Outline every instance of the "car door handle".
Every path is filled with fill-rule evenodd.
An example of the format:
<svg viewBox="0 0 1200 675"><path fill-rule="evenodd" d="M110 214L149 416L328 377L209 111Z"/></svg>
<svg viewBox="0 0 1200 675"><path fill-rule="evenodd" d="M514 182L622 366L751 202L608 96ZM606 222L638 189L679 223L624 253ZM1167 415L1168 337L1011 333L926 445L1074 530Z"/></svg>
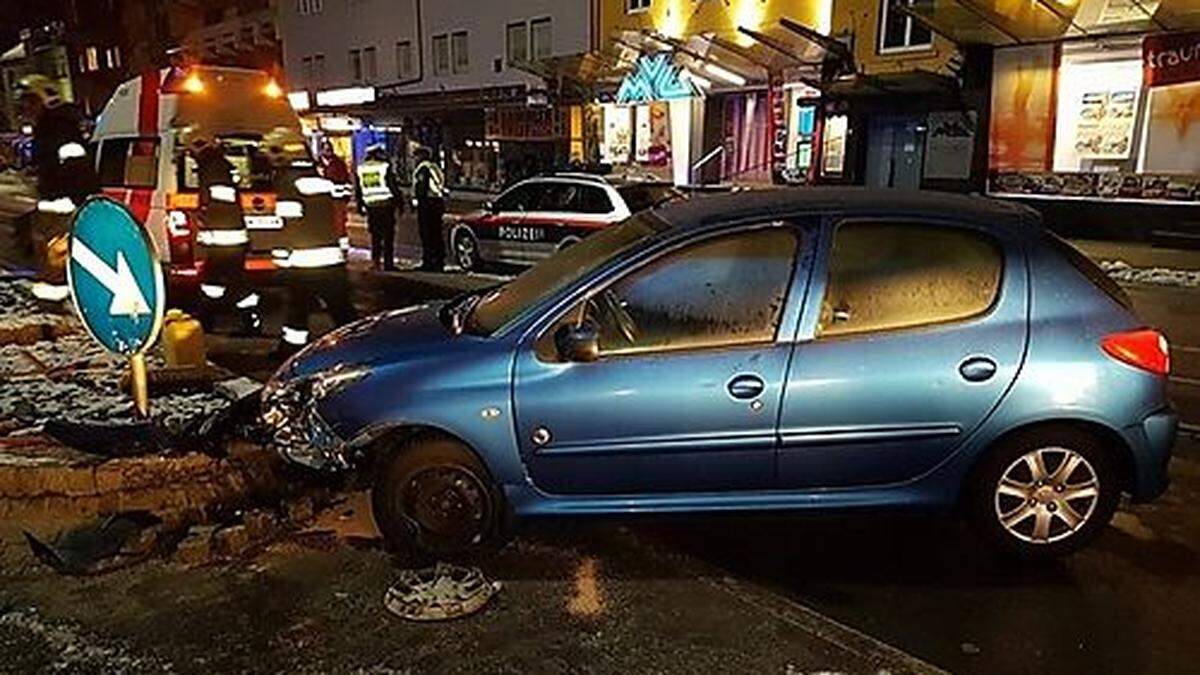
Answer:
<svg viewBox="0 0 1200 675"><path fill-rule="evenodd" d="M765 383L761 377L751 374L744 374L735 377L728 383L727 388L730 395L735 398L744 400L756 398L761 395L765 388Z"/></svg>
<svg viewBox="0 0 1200 675"><path fill-rule="evenodd" d="M971 357L962 362L959 367L959 372L964 379L971 382L984 382L994 376L998 368L996 362L987 357L981 356Z"/></svg>

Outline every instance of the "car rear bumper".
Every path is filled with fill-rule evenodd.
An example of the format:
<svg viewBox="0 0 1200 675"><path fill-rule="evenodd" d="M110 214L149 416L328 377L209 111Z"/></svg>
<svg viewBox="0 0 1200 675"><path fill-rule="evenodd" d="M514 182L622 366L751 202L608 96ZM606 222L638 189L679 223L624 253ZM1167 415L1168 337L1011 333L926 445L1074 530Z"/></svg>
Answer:
<svg viewBox="0 0 1200 675"><path fill-rule="evenodd" d="M1146 502L1161 496L1169 487L1169 474L1168 467L1178 430L1179 416L1172 410L1166 409L1146 417L1140 424L1125 427L1124 435L1133 452L1133 474L1130 489L1133 502Z"/></svg>

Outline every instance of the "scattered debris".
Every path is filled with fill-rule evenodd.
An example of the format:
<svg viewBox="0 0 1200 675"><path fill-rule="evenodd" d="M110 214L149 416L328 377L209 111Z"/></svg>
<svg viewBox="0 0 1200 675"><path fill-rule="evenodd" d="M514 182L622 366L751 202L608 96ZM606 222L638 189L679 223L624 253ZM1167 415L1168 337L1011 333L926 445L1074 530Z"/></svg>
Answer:
<svg viewBox="0 0 1200 675"><path fill-rule="evenodd" d="M145 512L132 512L111 516L58 534L51 543L44 543L26 530L24 535L35 557L62 574L73 575L87 575L110 570L141 559L135 554L132 559L119 561L116 566L108 564L111 560L118 558L130 543L139 540L144 532L161 523L161 519ZM142 557L148 556L154 550L152 545L140 547L147 549Z"/></svg>
<svg viewBox="0 0 1200 675"><path fill-rule="evenodd" d="M45 645L45 653L51 656L52 662L45 664L45 672L62 673L119 673L170 672L169 664L161 662L153 657L134 653L122 644L105 641L84 632L74 625L45 620L34 608L11 609L0 615L0 628L19 632Z"/></svg>
<svg viewBox="0 0 1200 675"><path fill-rule="evenodd" d="M1110 523L1111 527L1135 539L1142 541L1151 541L1157 538L1155 533L1148 527L1134 514L1124 511L1118 511L1113 517Z"/></svg>
<svg viewBox="0 0 1200 675"><path fill-rule="evenodd" d="M1098 264L1110 277L1117 281L1127 283L1135 283L1194 288L1200 287L1200 270L1182 270L1157 267L1151 268L1136 268L1121 260L1114 261L1102 261Z"/></svg>
<svg viewBox="0 0 1200 675"><path fill-rule="evenodd" d="M976 655L981 653L981 649L975 644L970 642L963 642L960 647L962 652L966 654Z"/></svg>
<svg viewBox="0 0 1200 675"><path fill-rule="evenodd" d="M402 618L414 621L438 621L464 617L478 612L501 588L501 583L488 581L479 569L440 563L433 567L403 571L398 580L385 594L384 605L392 613Z"/></svg>

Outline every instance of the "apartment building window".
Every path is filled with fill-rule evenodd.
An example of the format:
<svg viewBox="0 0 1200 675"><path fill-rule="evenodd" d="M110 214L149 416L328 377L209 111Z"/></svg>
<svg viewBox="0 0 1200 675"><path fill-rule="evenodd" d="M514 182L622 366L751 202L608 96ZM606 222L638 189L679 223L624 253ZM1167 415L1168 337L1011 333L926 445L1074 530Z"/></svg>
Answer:
<svg viewBox="0 0 1200 675"><path fill-rule="evenodd" d="M363 53L365 78L367 82L374 82L377 78L378 73L377 68L377 50L375 46L364 48Z"/></svg>
<svg viewBox="0 0 1200 675"><path fill-rule="evenodd" d="M90 46L85 49L86 67L86 71L91 72L100 69L98 49L94 46Z"/></svg>
<svg viewBox="0 0 1200 675"><path fill-rule="evenodd" d="M398 79L403 80L407 80L415 77L415 69L413 59L413 47L411 41L405 40L396 43L396 74Z"/></svg>
<svg viewBox="0 0 1200 675"><path fill-rule="evenodd" d="M298 13L302 16L312 14L320 14L323 10L323 0L298 0Z"/></svg>
<svg viewBox="0 0 1200 675"><path fill-rule="evenodd" d="M881 11L879 49L881 53L904 51L912 51L926 49L932 46L933 36L929 28L902 11L898 6L911 7L916 0L882 0Z"/></svg>
<svg viewBox="0 0 1200 675"><path fill-rule="evenodd" d="M449 36L445 34L440 35L436 35L432 37L433 71L433 75L447 75L450 71L450 51Z"/></svg>
<svg viewBox="0 0 1200 675"><path fill-rule="evenodd" d="M529 61L529 36L528 24L523 21L508 23L506 30L506 59L508 63L516 63Z"/></svg>
<svg viewBox="0 0 1200 675"><path fill-rule="evenodd" d="M530 21L531 52L533 60L539 60L548 58L552 55L553 47L552 25L551 18L547 17Z"/></svg>
<svg viewBox="0 0 1200 675"><path fill-rule="evenodd" d="M349 51L349 69L352 81L360 84L363 80L363 68L362 53L360 49L353 49Z"/></svg>
<svg viewBox="0 0 1200 675"><path fill-rule="evenodd" d="M303 80L305 84L312 84L314 81L314 58L311 56L307 56L301 58L302 66Z"/></svg>
<svg viewBox="0 0 1200 675"><path fill-rule="evenodd" d="M468 33L464 30L451 34L452 69L455 74L460 74L468 72L469 68Z"/></svg>
<svg viewBox="0 0 1200 675"><path fill-rule="evenodd" d="M634 13L646 11L650 9L653 0L627 0L627 13Z"/></svg>
<svg viewBox="0 0 1200 675"><path fill-rule="evenodd" d="M325 56L322 54L318 54L313 57L314 69L314 82L318 84L323 84L325 79Z"/></svg>

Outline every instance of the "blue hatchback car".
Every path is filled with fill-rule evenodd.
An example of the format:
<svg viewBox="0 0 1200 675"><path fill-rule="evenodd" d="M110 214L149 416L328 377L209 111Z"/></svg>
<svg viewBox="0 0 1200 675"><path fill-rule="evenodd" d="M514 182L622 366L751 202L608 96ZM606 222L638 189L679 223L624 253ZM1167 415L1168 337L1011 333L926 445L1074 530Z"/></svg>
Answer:
<svg viewBox="0 0 1200 675"><path fill-rule="evenodd" d="M1164 336L1142 325L1122 290L1077 251L1041 229L1036 213L1022 207L968 196L814 188L705 196L644 212L570 247L502 286L453 300L380 314L332 332L287 362L265 389L263 410L280 452L293 462L326 471L369 472L376 519L390 545L438 555L465 553L500 539L512 522L531 517L730 512L963 509L987 540L1009 551L1037 557L1068 553L1094 538L1110 519L1123 492L1144 501L1163 493L1178 420L1164 394L1170 358Z"/></svg>

